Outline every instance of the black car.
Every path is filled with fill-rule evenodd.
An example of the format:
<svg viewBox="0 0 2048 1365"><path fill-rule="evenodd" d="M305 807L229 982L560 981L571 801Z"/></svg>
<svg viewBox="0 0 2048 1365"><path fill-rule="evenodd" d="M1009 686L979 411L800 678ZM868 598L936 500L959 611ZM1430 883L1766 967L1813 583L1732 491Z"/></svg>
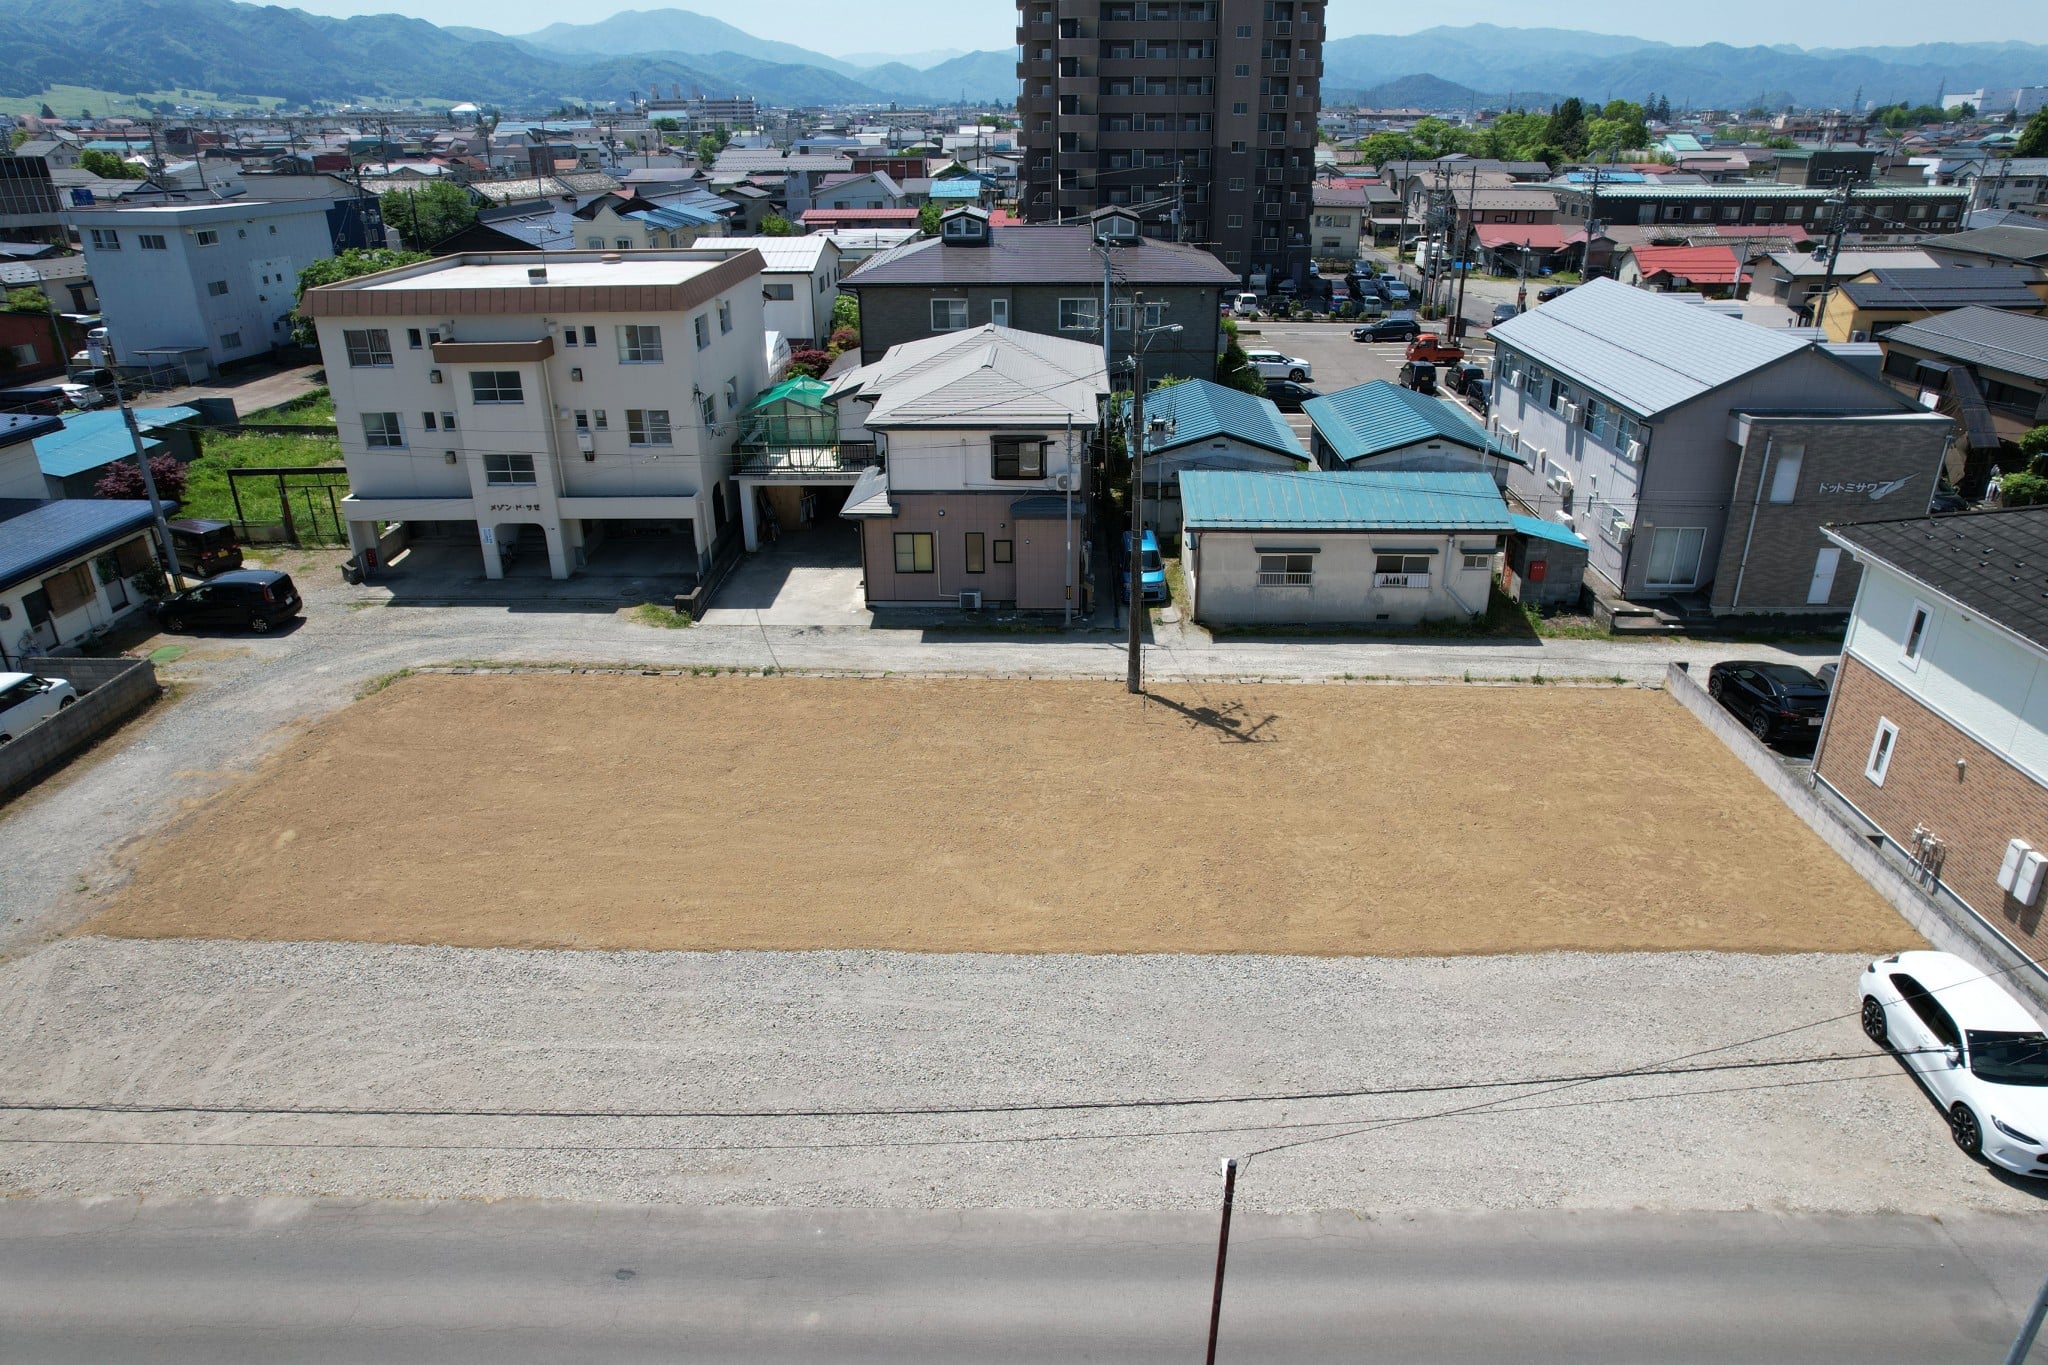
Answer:
<svg viewBox="0 0 2048 1365"><path fill-rule="evenodd" d="M1364 342L1393 341L1411 342L1421 335L1421 325L1412 317L1384 318L1352 329L1353 341Z"/></svg>
<svg viewBox="0 0 2048 1365"><path fill-rule="evenodd" d="M1551 301L1570 291L1575 286L1567 284L1557 284L1540 289L1535 296L1539 303Z"/></svg>
<svg viewBox="0 0 2048 1365"><path fill-rule="evenodd" d="M1969 511L1969 503L1957 490L1944 484L1936 490L1930 501L1929 508L1930 515L1942 515Z"/></svg>
<svg viewBox="0 0 2048 1365"><path fill-rule="evenodd" d="M1292 380L1266 380L1265 395L1282 411L1301 411L1304 402L1322 396L1320 391Z"/></svg>
<svg viewBox="0 0 2048 1365"><path fill-rule="evenodd" d="M1483 391L1487 381L1486 367L1482 364L1468 360L1448 367L1444 380L1445 384L1452 392L1462 395L1469 395L1477 391Z"/></svg>
<svg viewBox="0 0 2048 1365"><path fill-rule="evenodd" d="M1433 395L1437 392L1436 369L1432 363L1422 360L1405 361L1398 374L1399 385L1425 395Z"/></svg>
<svg viewBox="0 0 2048 1365"><path fill-rule="evenodd" d="M1756 737L1768 743L1796 739L1810 740L1818 735L1829 697L1829 688L1810 672L1792 665L1751 661L1730 661L1714 665L1709 673L1708 692L1729 712L1744 722Z"/></svg>
<svg viewBox="0 0 2048 1365"><path fill-rule="evenodd" d="M167 597L155 606L158 618L164 629L178 633L195 626L235 626L261 633L298 615L303 605L289 574L271 570L237 570L216 575L203 585Z"/></svg>

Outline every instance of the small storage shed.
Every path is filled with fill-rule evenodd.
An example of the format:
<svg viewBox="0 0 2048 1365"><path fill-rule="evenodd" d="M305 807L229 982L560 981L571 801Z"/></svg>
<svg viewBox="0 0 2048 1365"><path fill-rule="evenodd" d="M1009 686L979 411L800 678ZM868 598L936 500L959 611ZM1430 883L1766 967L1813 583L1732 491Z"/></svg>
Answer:
<svg viewBox="0 0 2048 1365"><path fill-rule="evenodd" d="M1506 544L1503 587L1510 596L1523 604L1572 608L1579 604L1589 552L1588 541L1563 523L1523 514L1513 514Z"/></svg>

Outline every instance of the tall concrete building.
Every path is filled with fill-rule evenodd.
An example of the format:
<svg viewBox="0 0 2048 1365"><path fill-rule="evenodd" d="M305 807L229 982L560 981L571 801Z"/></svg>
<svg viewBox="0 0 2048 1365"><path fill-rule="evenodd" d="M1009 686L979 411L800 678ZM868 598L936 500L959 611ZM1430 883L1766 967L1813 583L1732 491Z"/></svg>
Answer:
<svg viewBox="0 0 2048 1365"><path fill-rule="evenodd" d="M1073 221L1106 204L1142 207L1146 234L1207 245L1249 284L1305 283L1312 245L1309 231L1324 32L1324 0L1018 0L1019 110L1026 155L1020 190L1021 209L1029 222Z"/></svg>

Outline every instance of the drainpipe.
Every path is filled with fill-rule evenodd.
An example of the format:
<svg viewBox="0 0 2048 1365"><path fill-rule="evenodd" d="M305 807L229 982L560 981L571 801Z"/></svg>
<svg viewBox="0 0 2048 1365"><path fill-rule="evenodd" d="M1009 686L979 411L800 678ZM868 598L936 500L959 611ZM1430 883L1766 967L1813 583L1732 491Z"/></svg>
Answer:
<svg viewBox="0 0 2048 1365"><path fill-rule="evenodd" d="M1768 437L1760 466L1760 472L1741 559L1730 603L1731 612L1739 605L1756 523L1765 492L1765 482L1768 477L1774 434Z"/></svg>

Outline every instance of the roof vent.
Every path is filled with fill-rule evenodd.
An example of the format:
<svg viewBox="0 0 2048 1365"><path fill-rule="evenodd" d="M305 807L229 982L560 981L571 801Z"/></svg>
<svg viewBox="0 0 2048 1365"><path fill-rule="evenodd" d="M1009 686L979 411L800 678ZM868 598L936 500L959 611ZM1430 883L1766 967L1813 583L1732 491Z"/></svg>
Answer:
<svg viewBox="0 0 2048 1365"><path fill-rule="evenodd" d="M607 264L614 264L619 263L622 259L621 254L616 252L609 252L603 254L600 258L601 262Z"/></svg>
<svg viewBox="0 0 2048 1365"><path fill-rule="evenodd" d="M527 274L529 284L538 285L548 283L548 274L546 265L528 267Z"/></svg>

